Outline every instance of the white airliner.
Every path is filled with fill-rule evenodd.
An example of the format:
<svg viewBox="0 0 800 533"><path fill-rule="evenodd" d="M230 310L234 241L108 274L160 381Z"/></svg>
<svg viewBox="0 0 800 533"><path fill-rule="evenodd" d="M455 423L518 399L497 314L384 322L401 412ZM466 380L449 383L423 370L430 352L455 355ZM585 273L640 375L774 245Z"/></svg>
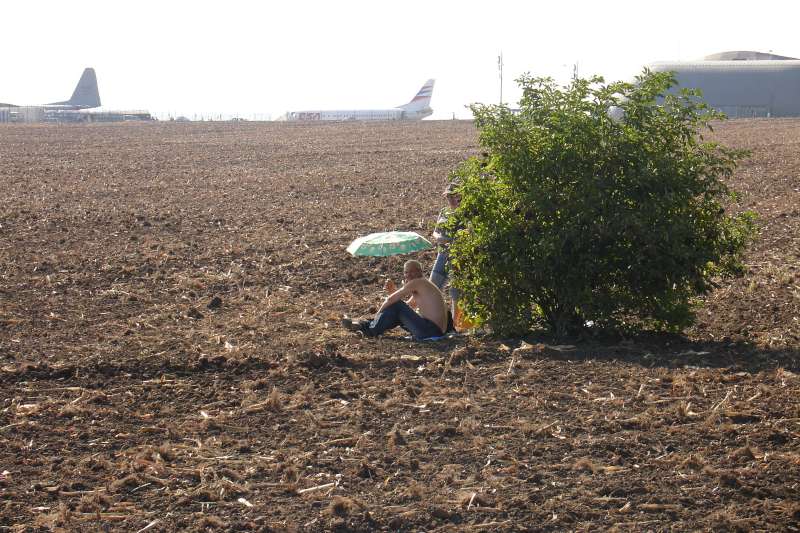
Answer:
<svg viewBox="0 0 800 533"><path fill-rule="evenodd" d="M380 121L405 120L420 120L434 113L429 104L431 100L435 80L431 79L426 82L413 99L409 103L390 109L334 110L290 111L278 118L279 121Z"/></svg>

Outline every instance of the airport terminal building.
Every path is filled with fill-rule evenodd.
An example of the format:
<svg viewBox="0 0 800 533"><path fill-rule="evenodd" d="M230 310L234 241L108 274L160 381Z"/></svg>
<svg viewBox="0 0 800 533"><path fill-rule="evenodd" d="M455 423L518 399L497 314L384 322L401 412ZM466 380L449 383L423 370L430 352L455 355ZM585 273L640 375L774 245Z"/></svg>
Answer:
<svg viewBox="0 0 800 533"><path fill-rule="evenodd" d="M113 110L71 110L51 109L41 106L22 106L18 107L0 107L0 123L83 123L106 122L147 121L154 120L149 112L142 110L119 111Z"/></svg>
<svg viewBox="0 0 800 533"><path fill-rule="evenodd" d="M685 62L659 62L648 65L649 69L656 72L673 71L680 88L696 88L701 90L705 101L713 108L724 113L730 118L761 117L800 117L800 59L751 51L734 51L710 55L699 61Z"/></svg>

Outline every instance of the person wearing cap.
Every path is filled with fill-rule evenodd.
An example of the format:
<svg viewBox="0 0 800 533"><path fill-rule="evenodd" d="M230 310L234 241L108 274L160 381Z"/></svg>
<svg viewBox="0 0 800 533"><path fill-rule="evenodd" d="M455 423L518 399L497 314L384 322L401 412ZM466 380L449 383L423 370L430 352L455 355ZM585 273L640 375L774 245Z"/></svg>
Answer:
<svg viewBox="0 0 800 533"><path fill-rule="evenodd" d="M443 291L449 276L449 245L452 239L442 228L448 217L459 205L461 197L457 189L459 184L456 182L450 182L446 187L443 194L446 198L447 204L440 212L432 235L433 239L437 245L437 256L432 270L430 276L430 281ZM449 292L451 303L451 316L456 317L456 303L458 299L458 290L451 286Z"/></svg>

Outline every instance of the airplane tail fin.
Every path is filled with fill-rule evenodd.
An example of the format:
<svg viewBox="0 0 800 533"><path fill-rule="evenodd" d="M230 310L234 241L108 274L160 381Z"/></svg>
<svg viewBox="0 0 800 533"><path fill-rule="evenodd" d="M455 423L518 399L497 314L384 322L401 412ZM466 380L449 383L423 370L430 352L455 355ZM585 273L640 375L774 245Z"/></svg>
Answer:
<svg viewBox="0 0 800 533"><path fill-rule="evenodd" d="M406 104L398 107L407 111L421 110L422 109L429 108L435 81L434 79L428 79L411 101Z"/></svg>
<svg viewBox="0 0 800 533"><path fill-rule="evenodd" d="M86 68L83 73L69 100L60 102L55 102L49 105L65 105L86 108L90 108L99 107L101 104L97 82L96 74L93 68Z"/></svg>

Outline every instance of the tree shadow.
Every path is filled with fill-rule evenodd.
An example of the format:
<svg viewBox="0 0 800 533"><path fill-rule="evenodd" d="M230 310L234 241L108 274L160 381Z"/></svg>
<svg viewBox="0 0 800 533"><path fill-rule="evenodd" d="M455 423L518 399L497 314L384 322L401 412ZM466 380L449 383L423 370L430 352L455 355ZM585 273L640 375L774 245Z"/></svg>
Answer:
<svg viewBox="0 0 800 533"><path fill-rule="evenodd" d="M638 364L649 367L661 367L671 369L689 367L724 368L752 373L780 368L792 371L800 371L800 349L791 346L771 348L740 340L725 339L715 340L694 340L680 334L651 332L638 332L622 338L596 338L586 335L571 339L557 339L543 332L538 332L516 340L516 347L522 340L530 344L542 344L550 348L543 351L546 357L554 359L616 361ZM502 342L497 340L489 342Z"/></svg>

